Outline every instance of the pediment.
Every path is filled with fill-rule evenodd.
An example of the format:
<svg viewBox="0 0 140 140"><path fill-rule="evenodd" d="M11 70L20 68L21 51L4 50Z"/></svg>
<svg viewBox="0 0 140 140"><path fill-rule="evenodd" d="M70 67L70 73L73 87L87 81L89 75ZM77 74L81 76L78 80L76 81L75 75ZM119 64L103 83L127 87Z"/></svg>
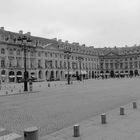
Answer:
<svg viewBox="0 0 140 140"><path fill-rule="evenodd" d="M118 56L118 53L113 51L111 51L107 53L106 56Z"/></svg>

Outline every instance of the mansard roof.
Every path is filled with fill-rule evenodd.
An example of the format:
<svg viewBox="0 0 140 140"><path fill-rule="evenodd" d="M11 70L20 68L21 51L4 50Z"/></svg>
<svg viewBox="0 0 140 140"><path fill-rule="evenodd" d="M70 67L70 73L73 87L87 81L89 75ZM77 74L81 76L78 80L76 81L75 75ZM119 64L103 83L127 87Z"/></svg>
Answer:
<svg viewBox="0 0 140 140"><path fill-rule="evenodd" d="M0 40L5 41L12 43L17 40L19 36L23 35L24 37L24 35L29 36L29 37L32 41L32 45L36 46L40 46L40 47L50 43L57 44L59 43L55 40L53 39L48 39L40 37L33 36L26 34L28 33L22 34L21 34L9 31L3 30L0 29Z"/></svg>
<svg viewBox="0 0 140 140"><path fill-rule="evenodd" d="M20 33L17 33L9 31L4 30L4 28L0 28L0 41L3 41L11 43L15 43L18 37L22 35L24 35L29 36L29 37L32 41L31 45L32 44L35 47L39 47L49 49L57 49L62 50L66 47L69 47L73 52L80 53L88 55L104 56L109 55L123 55L136 54L140 54L140 45L138 46L136 45L128 47L129 46L122 47L120 48L115 46L114 48L109 47L99 48L95 48L91 46L92 47L86 47L86 45L79 45L79 43L70 43L67 41L63 42L60 40L57 41L57 39L49 39L41 37L33 36L28 33L30 32L23 34L21 30Z"/></svg>

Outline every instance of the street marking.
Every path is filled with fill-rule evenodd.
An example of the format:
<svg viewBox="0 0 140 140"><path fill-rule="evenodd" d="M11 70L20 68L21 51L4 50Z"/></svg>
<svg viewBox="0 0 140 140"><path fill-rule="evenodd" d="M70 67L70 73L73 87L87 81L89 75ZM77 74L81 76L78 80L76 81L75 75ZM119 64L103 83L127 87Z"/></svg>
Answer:
<svg viewBox="0 0 140 140"><path fill-rule="evenodd" d="M22 136L15 133L11 133L3 136L0 136L0 140L12 140L22 137Z"/></svg>

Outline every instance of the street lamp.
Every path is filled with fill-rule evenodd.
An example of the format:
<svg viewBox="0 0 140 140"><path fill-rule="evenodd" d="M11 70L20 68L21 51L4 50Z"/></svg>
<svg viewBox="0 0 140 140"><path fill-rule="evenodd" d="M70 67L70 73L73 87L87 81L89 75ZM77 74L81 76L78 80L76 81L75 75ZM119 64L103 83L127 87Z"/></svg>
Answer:
<svg viewBox="0 0 140 140"><path fill-rule="evenodd" d="M69 49L65 49L67 50L64 50L64 52L66 55L68 67L68 73L67 71L68 78L67 76L68 84L69 85L70 84L70 80L69 69L70 69L69 66L70 65L69 60L71 55L71 51Z"/></svg>
<svg viewBox="0 0 140 140"><path fill-rule="evenodd" d="M79 80L82 81L82 77L81 70L81 64L84 58L80 56L78 58L79 63L80 75L79 79L80 78Z"/></svg>
<svg viewBox="0 0 140 140"><path fill-rule="evenodd" d="M29 47L28 44L29 43L31 42L31 39L26 37L27 36L20 36L18 39L20 46L23 48L24 52L24 91L28 91L28 74L26 64L26 59L27 51L27 47Z"/></svg>

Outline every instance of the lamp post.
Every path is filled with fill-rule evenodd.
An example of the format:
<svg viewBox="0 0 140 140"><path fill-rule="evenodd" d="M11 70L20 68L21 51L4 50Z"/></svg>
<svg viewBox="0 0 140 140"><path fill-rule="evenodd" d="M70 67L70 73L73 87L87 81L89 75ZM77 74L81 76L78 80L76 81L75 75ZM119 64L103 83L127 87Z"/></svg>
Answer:
<svg viewBox="0 0 140 140"><path fill-rule="evenodd" d="M24 51L24 91L28 91L28 75L26 63L27 47L29 47L28 44L29 43L31 42L31 39L26 37L27 36L22 36L18 38L18 40L21 47L22 45L22 47Z"/></svg>
<svg viewBox="0 0 140 140"><path fill-rule="evenodd" d="M81 64L84 58L80 56L78 58L79 64L80 74L80 78L79 76L80 80L81 81L82 81L82 77L81 70Z"/></svg>
<svg viewBox="0 0 140 140"><path fill-rule="evenodd" d="M65 49L67 50L64 50L64 52L66 55L68 67L67 71L68 70L67 72L68 76L67 81L68 79L68 86L70 84L70 80L69 69L70 69L69 66L70 65L69 60L71 55L71 51L69 49Z"/></svg>

